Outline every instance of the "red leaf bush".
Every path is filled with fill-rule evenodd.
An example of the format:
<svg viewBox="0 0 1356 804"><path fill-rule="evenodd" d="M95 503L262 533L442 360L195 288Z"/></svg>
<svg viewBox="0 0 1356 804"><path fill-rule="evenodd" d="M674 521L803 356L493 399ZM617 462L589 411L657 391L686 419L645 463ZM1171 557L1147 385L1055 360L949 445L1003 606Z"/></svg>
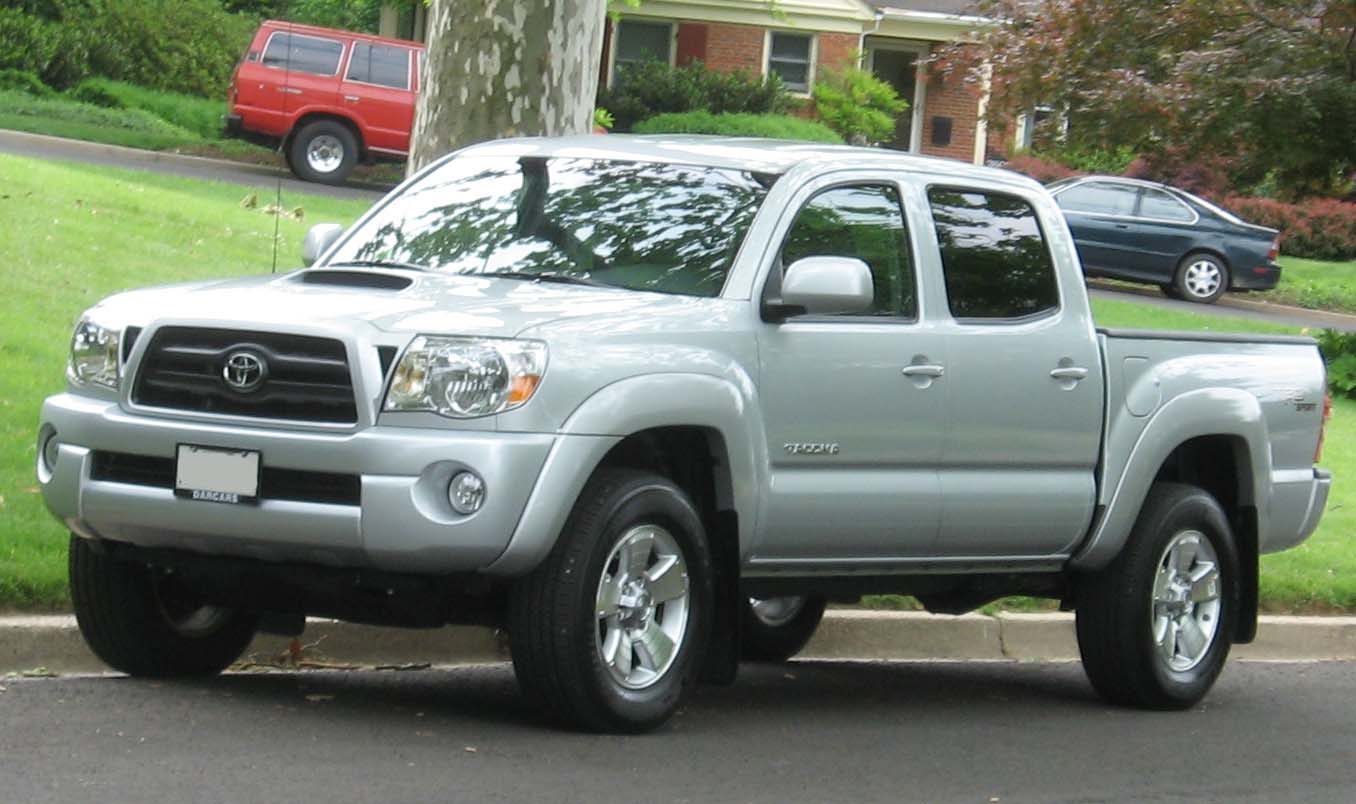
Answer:
<svg viewBox="0 0 1356 804"><path fill-rule="evenodd" d="M1223 205L1248 222L1277 229L1281 232L1281 248L1283 253L1299 257L1322 260L1356 260L1356 204L1330 199L1315 198L1292 204L1266 198L1231 196L1223 199Z"/></svg>

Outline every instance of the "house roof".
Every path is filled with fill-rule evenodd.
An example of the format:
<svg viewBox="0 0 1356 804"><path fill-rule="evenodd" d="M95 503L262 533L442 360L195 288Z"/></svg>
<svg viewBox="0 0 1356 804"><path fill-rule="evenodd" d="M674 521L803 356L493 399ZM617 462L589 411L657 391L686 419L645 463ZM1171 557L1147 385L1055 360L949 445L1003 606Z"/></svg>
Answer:
<svg viewBox="0 0 1356 804"><path fill-rule="evenodd" d="M917 12L964 16L979 16L978 0L866 0L872 7L882 10L895 10L909 12Z"/></svg>

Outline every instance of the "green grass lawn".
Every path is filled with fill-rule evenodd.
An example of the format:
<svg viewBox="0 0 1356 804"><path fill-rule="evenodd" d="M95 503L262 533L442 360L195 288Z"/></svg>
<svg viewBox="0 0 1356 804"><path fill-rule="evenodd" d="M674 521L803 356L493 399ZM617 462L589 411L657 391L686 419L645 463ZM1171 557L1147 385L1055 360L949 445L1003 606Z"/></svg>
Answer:
<svg viewBox="0 0 1356 804"><path fill-rule="evenodd" d="M239 203L251 191L237 186L101 168L0 156L0 278L6 293L0 296L0 458L0 609L60 609L66 606L64 531L44 510L34 479L35 438L41 398L60 389L71 326L80 312L104 296L126 288L176 281L267 272L270 261L274 217ZM1338 478L1320 531L1301 548L1263 559L1263 604L1270 611L1356 611L1356 485L1345 480L1356 476L1356 401L1338 401L1329 431L1324 462ZM1097 322L1107 326L1293 332L1295 328L1166 311L1130 302L1094 300ZM282 220L279 250L282 269L297 267L301 236L310 223L321 221L351 222L363 211L365 204L292 194L284 199L286 208L302 207L305 221ZM880 601L884 605L909 605L907 601ZM1031 607L1017 600L1008 606Z"/></svg>
<svg viewBox="0 0 1356 804"><path fill-rule="evenodd" d="M1260 300L1314 309L1329 310L1356 313L1356 261L1340 262L1328 262L1284 256L1280 260L1283 268L1280 284L1274 289L1254 296Z"/></svg>
<svg viewBox="0 0 1356 804"><path fill-rule="evenodd" d="M259 210L242 208L241 200L252 192L244 187L97 167L62 164L0 155L0 324L0 472L0 608L47 609L65 606L65 535L43 508L34 478L35 434L42 397L61 389L71 327L81 311L103 297L125 288L184 280L268 272L275 218ZM300 242L309 223L324 221L351 222L367 207L364 203L292 194L283 196L286 209L302 208L305 221L281 220L278 264L283 270L299 266Z"/></svg>

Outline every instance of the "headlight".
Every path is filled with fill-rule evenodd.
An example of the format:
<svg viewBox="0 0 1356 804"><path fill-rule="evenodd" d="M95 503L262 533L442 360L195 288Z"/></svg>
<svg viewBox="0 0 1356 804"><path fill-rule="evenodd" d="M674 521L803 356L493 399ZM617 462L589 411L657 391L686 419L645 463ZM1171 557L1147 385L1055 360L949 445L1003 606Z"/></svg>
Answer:
<svg viewBox="0 0 1356 804"><path fill-rule="evenodd" d="M485 338L428 336L420 335L410 344L396 369L384 406L386 411L433 411L453 418L469 418L496 414L517 408L529 400L540 383L547 361L547 347L541 341Z"/></svg>
<svg viewBox="0 0 1356 804"><path fill-rule="evenodd" d="M97 385L116 390L119 383L120 331L96 324L86 315L78 323L73 334L70 353L69 374L77 383Z"/></svg>

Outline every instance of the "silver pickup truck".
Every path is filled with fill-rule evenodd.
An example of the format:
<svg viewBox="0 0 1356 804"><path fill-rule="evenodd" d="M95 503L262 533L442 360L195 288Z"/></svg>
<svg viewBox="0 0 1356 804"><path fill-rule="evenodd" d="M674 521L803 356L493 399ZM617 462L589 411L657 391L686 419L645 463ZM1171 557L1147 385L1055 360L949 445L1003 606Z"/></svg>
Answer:
<svg viewBox="0 0 1356 804"><path fill-rule="evenodd" d="M1095 329L1069 229L1044 189L1012 173L882 151L743 140L607 136L495 142L462 150L412 177L347 230L321 224L307 236L305 271L130 291L104 300L82 316L73 335L67 390L44 403L36 467L48 507L70 530L70 588L88 645L114 669L148 677L217 673L237 659L257 631L299 634L307 614L414 628L473 622L506 628L521 688L550 717L587 729L636 732L662 724L697 681L731 682L739 659L784 660L804 646L829 602L876 593L914 594L930 611L960 613L1007 594L1047 596L1072 609L1090 682L1110 702L1153 708L1188 708L1211 688L1232 645L1255 635L1259 554L1295 546L1317 527L1331 480L1316 464L1325 412L1324 368L1313 340Z"/></svg>

